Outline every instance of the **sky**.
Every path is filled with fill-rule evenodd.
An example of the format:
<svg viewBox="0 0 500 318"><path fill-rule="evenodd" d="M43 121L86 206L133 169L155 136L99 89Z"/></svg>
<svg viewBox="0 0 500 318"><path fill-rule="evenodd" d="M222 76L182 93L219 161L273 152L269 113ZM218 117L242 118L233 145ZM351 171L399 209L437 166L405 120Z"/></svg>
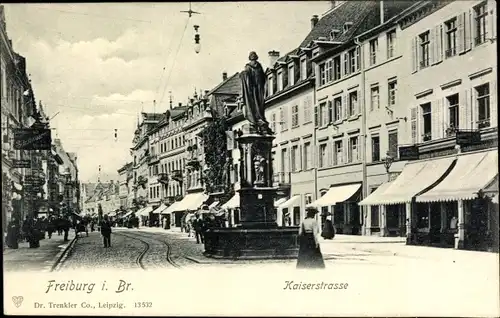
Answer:
<svg viewBox="0 0 500 318"><path fill-rule="evenodd" d="M80 181L95 182L101 165L101 180L118 179L117 169L130 160L133 133L140 112L165 112L168 108L170 92L174 103L186 102L195 90L209 90L221 82L223 71L231 75L243 69L250 51L256 51L264 68L268 65L267 51L276 50L284 54L297 47L310 30L312 14L321 15L330 8L330 1L285 2L232 2L216 3L194 2L191 9L203 13L191 17L179 11L189 9L189 3L128 3L50 4L38 3L5 5L8 35L16 52L25 56L36 100L41 100L46 112L52 118L53 138L60 138L66 151L77 153ZM201 49L199 55L194 52L194 25L199 25ZM113 137L116 128L118 139Z"/></svg>

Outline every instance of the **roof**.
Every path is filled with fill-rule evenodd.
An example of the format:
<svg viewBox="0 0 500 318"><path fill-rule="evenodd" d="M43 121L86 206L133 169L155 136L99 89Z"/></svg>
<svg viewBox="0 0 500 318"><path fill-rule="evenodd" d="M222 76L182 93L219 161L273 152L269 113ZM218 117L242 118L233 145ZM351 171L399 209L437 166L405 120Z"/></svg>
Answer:
<svg viewBox="0 0 500 318"><path fill-rule="evenodd" d="M142 116L143 122L146 121L152 121L161 120L164 115L163 113L151 113L141 112Z"/></svg>
<svg viewBox="0 0 500 318"><path fill-rule="evenodd" d="M187 111L189 107L187 106L178 106L168 111L170 115L171 118L174 119L182 115Z"/></svg>
<svg viewBox="0 0 500 318"><path fill-rule="evenodd" d="M229 77L225 80L220 83L208 93L208 95L215 94L240 94L241 92L241 82L239 78L239 72L236 72L236 73Z"/></svg>

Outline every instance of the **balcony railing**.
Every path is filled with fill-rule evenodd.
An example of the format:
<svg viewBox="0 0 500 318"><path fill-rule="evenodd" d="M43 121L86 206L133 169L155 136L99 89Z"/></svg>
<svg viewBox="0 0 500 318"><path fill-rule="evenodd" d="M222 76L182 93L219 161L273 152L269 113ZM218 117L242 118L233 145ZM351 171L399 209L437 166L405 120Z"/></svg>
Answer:
<svg viewBox="0 0 500 318"><path fill-rule="evenodd" d="M447 128L445 132L447 138L448 137L452 137L456 135L457 128L455 127L451 126Z"/></svg>
<svg viewBox="0 0 500 318"><path fill-rule="evenodd" d="M277 172L279 173L275 173L273 177L274 177L273 183L279 185L287 185L291 183L291 173L289 172Z"/></svg>
<svg viewBox="0 0 500 318"><path fill-rule="evenodd" d="M486 128L490 127L490 118L485 118L487 119L484 119L477 121L477 125L478 129Z"/></svg>
<svg viewBox="0 0 500 318"><path fill-rule="evenodd" d="M430 141L432 139L432 135L429 131L428 133L425 133L422 135L423 141L424 142Z"/></svg>

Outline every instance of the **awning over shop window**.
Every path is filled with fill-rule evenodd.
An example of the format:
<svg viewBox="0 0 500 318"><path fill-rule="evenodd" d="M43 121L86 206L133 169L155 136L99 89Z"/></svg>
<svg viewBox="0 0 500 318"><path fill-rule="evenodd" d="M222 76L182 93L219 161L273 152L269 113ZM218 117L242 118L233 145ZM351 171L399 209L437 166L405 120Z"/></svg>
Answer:
<svg viewBox="0 0 500 318"><path fill-rule="evenodd" d="M219 205L219 201L214 201L213 203L209 205L209 209L213 209L217 207Z"/></svg>
<svg viewBox="0 0 500 318"><path fill-rule="evenodd" d="M22 185L16 182L13 182L13 184L16 189L16 190L21 191L23 189Z"/></svg>
<svg viewBox="0 0 500 318"><path fill-rule="evenodd" d="M201 206L208 198L207 194L201 193L195 193L191 194L187 194L180 202L179 200L179 205L180 206L176 207L177 211L193 211L198 210Z"/></svg>
<svg viewBox="0 0 500 318"><path fill-rule="evenodd" d="M149 216L149 213L153 211L153 207L152 206L148 206L140 210L140 212L138 212L138 215L145 216Z"/></svg>
<svg viewBox="0 0 500 318"><path fill-rule="evenodd" d="M167 209L167 206L166 205L162 203L162 204L153 211L151 212L154 214L161 214L163 210Z"/></svg>
<svg viewBox="0 0 500 318"><path fill-rule="evenodd" d="M226 209L232 209L239 208L240 204L240 199L239 192L236 192L234 196L228 201L224 204L223 204L221 208Z"/></svg>
<svg viewBox="0 0 500 318"><path fill-rule="evenodd" d="M385 183L380 185L375 191L368 195L365 199L358 203L362 206L375 205L377 204L377 203L384 194L385 192L389 187L392 183L393 182L387 182Z"/></svg>
<svg viewBox="0 0 500 318"><path fill-rule="evenodd" d="M420 161L406 164L401 173L391 184L386 190L375 198L370 200L370 205L385 205L409 203L420 192L434 184L443 176L453 163L455 159L453 156L448 158L432 159L424 161Z"/></svg>
<svg viewBox="0 0 500 318"><path fill-rule="evenodd" d="M287 199L285 198L281 198L277 200L276 200L274 204L275 208L278 208L279 206L280 205L287 201Z"/></svg>
<svg viewBox="0 0 500 318"><path fill-rule="evenodd" d="M342 185L331 187L326 194L325 193L322 197L308 205L316 208L326 206L331 206L345 201L352 197L356 192L360 189L361 185L359 182L354 184Z"/></svg>
<svg viewBox="0 0 500 318"><path fill-rule="evenodd" d="M182 201L176 201L166 209L160 213L163 214L168 214L178 211L181 211L176 208L181 204L179 203Z"/></svg>
<svg viewBox="0 0 500 318"><path fill-rule="evenodd" d="M416 197L416 202L438 202L445 201L468 200L477 198L479 192L487 187L498 174L498 152L496 150L484 152L460 155L455 166L448 176L435 187L427 192Z"/></svg>
<svg viewBox="0 0 500 318"><path fill-rule="evenodd" d="M300 206L300 196L298 195L294 195L296 196L293 196L289 199L283 203L278 206L278 209L281 209L288 208L296 206Z"/></svg>

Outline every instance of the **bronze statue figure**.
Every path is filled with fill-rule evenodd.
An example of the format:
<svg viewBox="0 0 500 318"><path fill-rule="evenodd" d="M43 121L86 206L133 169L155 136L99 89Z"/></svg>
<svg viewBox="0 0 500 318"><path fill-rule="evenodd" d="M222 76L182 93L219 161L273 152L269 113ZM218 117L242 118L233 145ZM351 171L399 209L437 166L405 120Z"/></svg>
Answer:
<svg viewBox="0 0 500 318"><path fill-rule="evenodd" d="M258 61L258 57L256 53L252 51L249 55L250 62L246 64L244 70L240 73L240 77L242 85L242 94L244 106L243 111L244 116L249 122L251 127L255 129L261 134L272 133L269 127L269 124L265 118L264 107L266 75L261 65Z"/></svg>

